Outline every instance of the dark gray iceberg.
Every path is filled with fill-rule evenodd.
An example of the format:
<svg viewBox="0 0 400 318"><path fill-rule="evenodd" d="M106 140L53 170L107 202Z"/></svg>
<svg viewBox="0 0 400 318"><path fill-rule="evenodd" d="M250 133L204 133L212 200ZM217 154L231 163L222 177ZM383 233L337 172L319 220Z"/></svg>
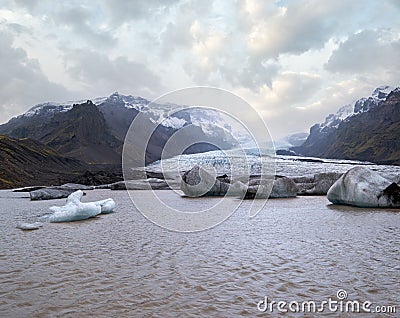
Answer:
<svg viewBox="0 0 400 318"><path fill-rule="evenodd" d="M390 181L380 175L380 174L365 167L360 166L352 168L348 171L334 183L327 193L328 200L334 204L342 204L360 207L383 208L400 208L400 186L396 183Z"/></svg>

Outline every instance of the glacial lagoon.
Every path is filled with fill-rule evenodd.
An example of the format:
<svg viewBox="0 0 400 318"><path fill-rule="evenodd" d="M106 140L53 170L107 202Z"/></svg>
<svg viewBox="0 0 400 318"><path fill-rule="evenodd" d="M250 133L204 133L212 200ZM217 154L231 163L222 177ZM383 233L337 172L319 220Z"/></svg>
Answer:
<svg viewBox="0 0 400 318"><path fill-rule="evenodd" d="M134 207L126 191L95 190L87 192L82 202L97 201L111 196L118 203L115 212L83 221L64 223L45 223L39 230L23 231L16 228L17 223L23 221L32 222L47 213L50 206L64 204L65 200L40 201L30 202L27 194L2 190L0 194L0 316L5 317L253 317L277 316L276 307L274 313L262 312L256 306L267 297L274 301L322 301L335 298L338 290L346 290L348 300L370 301L373 306L398 306L400 302L400 214L397 210L367 209L331 205L324 196L269 200L263 209L255 218L249 219L246 213L246 202L226 221L211 229L195 233L181 233L169 231L150 222ZM173 201L177 205L191 205L199 207L216 198L183 198L172 191L157 191L160 199ZM326 308L322 316L354 317L354 313L329 312ZM286 313L285 317L314 317L315 313ZM369 313L367 317L395 317L396 314Z"/></svg>

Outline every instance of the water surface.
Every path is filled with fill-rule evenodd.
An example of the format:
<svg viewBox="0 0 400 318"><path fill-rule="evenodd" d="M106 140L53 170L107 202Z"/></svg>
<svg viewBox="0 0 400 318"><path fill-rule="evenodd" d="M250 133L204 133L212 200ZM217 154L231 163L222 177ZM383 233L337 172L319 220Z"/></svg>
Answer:
<svg viewBox="0 0 400 318"><path fill-rule="evenodd" d="M64 200L30 202L25 194L0 191L0 317L240 317L269 316L258 311L256 304L265 297L278 301L320 301L335 296L338 289L346 289L351 300L370 301L375 305L400 305L400 214L394 210L364 209L330 205L325 197L304 197L269 200L264 209L253 219L247 219L244 206L223 223L209 230L196 233L175 233L156 226L143 217L132 205L127 193L123 191L96 190L88 191L84 201L92 201L112 197L118 203L115 213L80 222L46 224L39 230L25 232L15 228L18 221L34 221L37 216L47 213L48 206L64 204ZM187 204L187 200L170 191L162 191L159 195L178 204ZM205 198L191 199L191 204L205 205ZM292 314L296 317L313 317L314 314ZM335 313L331 316L350 317L355 315ZM381 314L369 314L365 317L385 317Z"/></svg>

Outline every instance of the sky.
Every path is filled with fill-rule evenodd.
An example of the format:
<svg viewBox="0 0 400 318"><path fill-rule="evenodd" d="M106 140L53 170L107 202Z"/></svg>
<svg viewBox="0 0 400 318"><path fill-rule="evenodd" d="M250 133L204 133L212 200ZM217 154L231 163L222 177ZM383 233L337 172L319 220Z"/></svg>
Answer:
<svg viewBox="0 0 400 318"><path fill-rule="evenodd" d="M227 90L245 99L256 109L265 121L273 138L281 138L287 134L307 131L313 123L319 122L342 106L364 96L369 96L376 87L382 85L400 86L400 0L223 0L219 1L195 0L100 0L96 1L0 0L0 124L24 112L37 103L49 101L59 102L107 96L115 92L141 96L150 100L174 90L195 86L212 86Z"/></svg>

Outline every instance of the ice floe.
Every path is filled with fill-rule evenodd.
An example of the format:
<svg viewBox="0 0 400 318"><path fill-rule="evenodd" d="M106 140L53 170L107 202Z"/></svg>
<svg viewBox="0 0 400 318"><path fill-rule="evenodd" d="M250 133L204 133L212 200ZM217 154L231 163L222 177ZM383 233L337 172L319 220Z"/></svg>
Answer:
<svg viewBox="0 0 400 318"><path fill-rule="evenodd" d="M30 223L26 222L21 222L17 224L17 228L23 230L34 230L38 229L43 226L43 223L39 222Z"/></svg>
<svg viewBox="0 0 400 318"><path fill-rule="evenodd" d="M49 208L53 213L45 215L40 218L41 221L52 222L67 222L83 220L96 216L102 213L111 213L115 207L115 203L113 199L107 199L95 202L81 202L81 199L84 193L80 190L78 190L69 195L64 206L54 206Z"/></svg>

